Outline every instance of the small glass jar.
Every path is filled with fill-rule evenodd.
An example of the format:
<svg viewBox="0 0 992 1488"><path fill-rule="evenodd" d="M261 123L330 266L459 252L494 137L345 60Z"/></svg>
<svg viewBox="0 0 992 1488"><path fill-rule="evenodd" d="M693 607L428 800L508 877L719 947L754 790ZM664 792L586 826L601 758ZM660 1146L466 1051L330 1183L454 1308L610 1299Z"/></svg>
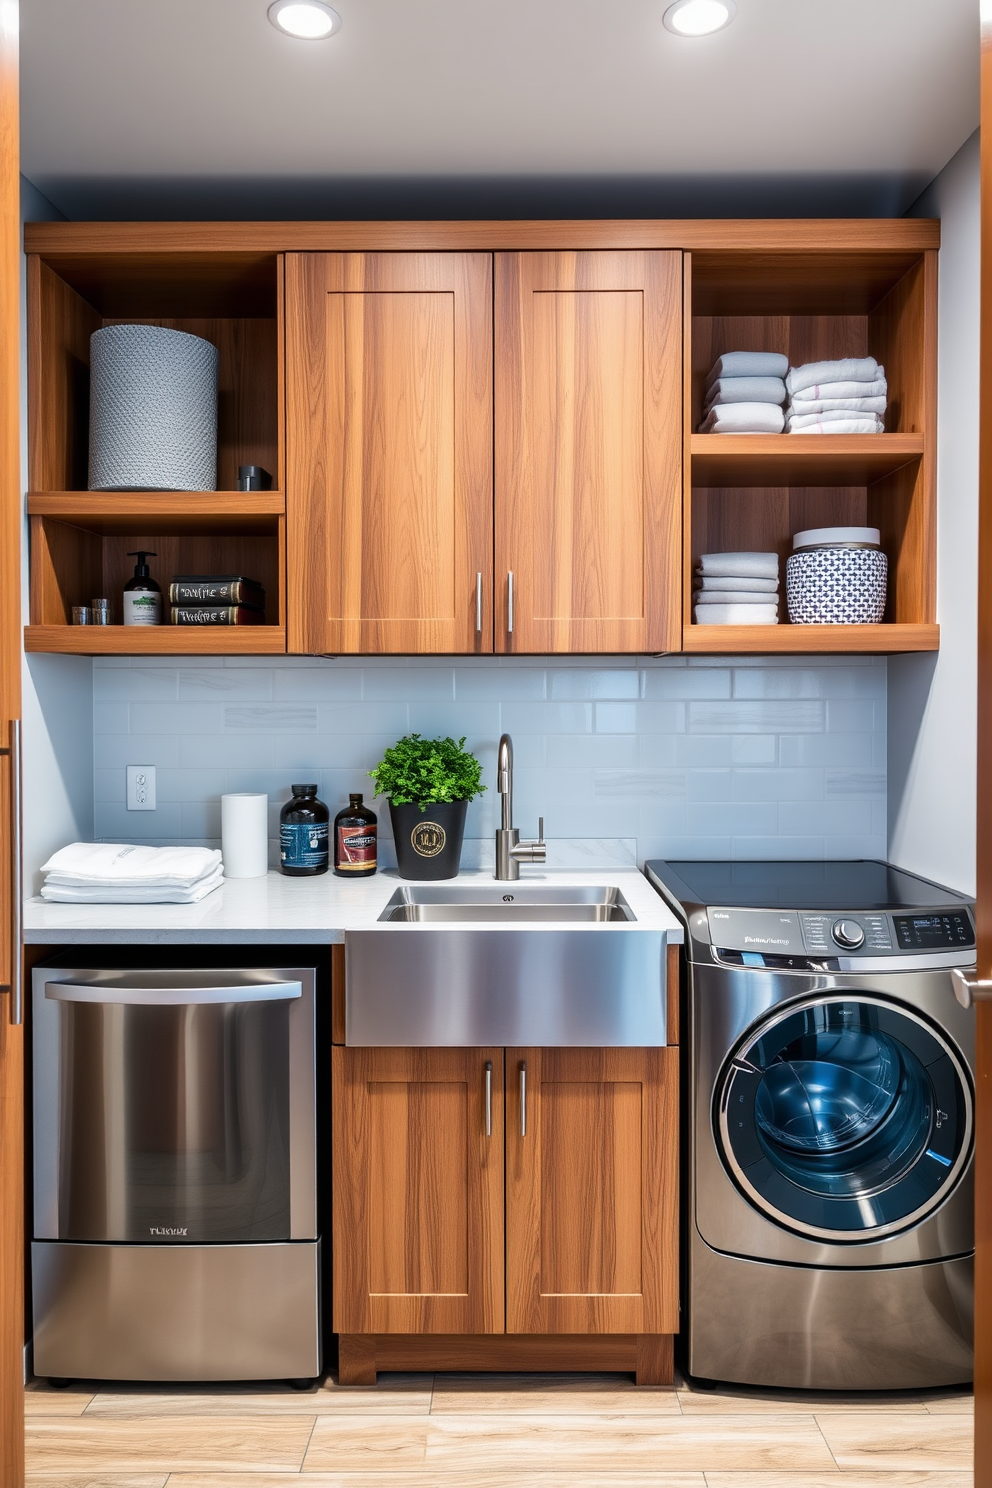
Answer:
<svg viewBox="0 0 992 1488"><path fill-rule="evenodd" d="M349 805L336 815L334 826L334 875L348 878L371 876L377 872L377 818L374 812L363 804L363 794L351 793L349 799Z"/></svg>
<svg viewBox="0 0 992 1488"><path fill-rule="evenodd" d="M327 806L317 798L317 784L292 784L292 797L280 811L280 869L287 876L313 876L327 872L329 864L329 811Z"/></svg>

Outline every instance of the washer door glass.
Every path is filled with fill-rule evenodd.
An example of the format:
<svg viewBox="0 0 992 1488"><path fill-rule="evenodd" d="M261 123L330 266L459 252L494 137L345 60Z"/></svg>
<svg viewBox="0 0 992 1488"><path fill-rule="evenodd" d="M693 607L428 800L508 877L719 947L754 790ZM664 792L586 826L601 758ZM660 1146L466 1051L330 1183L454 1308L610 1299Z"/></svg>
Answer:
<svg viewBox="0 0 992 1488"><path fill-rule="evenodd" d="M736 1182L760 1209L785 1226L805 1234L860 1240L908 1227L942 1202L956 1182L971 1149L972 1095L960 1056L936 1029L903 1007L868 996L815 998L778 1011L755 1027L725 1068L717 1089L717 1117L722 1155Z"/></svg>

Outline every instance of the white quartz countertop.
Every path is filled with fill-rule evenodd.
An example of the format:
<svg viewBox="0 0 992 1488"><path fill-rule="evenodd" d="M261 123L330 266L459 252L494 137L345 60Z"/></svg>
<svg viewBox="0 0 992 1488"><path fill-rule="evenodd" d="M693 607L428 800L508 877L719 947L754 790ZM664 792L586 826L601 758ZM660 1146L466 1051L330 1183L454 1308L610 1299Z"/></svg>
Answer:
<svg viewBox="0 0 992 1488"><path fill-rule="evenodd" d="M29 898L24 905L24 938L27 944L71 945L76 944L324 944L343 943L345 932L373 928L394 890L410 882L389 869L364 880L346 881L329 874L313 878L291 878L271 870L264 878L225 881L222 886L195 905L72 905L48 903L39 897ZM615 886L622 892L636 920L623 925L574 927L604 933L664 932L669 942L682 943L683 928L644 876L634 868L585 869L571 872L523 868L518 886ZM495 885L491 872L468 871L445 883L465 888ZM435 924L402 926L403 933L421 933L446 928Z"/></svg>

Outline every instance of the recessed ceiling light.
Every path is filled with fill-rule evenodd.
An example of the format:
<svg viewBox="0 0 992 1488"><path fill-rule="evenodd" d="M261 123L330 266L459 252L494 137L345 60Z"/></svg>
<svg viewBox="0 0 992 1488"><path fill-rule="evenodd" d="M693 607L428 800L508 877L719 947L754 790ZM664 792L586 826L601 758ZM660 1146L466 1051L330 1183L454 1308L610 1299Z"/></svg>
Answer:
<svg viewBox="0 0 992 1488"><path fill-rule="evenodd" d="M341 19L337 12L321 0L275 0L268 8L268 16L273 25L285 33L300 39L325 39L341 28Z"/></svg>
<svg viewBox="0 0 992 1488"><path fill-rule="evenodd" d="M680 36L699 36L711 34L727 26L736 15L736 0L677 0L664 13L663 22L666 28Z"/></svg>

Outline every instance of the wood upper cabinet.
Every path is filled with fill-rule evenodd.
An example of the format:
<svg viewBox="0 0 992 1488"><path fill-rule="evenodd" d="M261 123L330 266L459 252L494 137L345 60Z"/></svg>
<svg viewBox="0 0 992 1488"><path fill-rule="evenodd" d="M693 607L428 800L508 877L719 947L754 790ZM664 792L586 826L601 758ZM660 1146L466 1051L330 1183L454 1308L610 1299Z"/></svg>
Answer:
<svg viewBox="0 0 992 1488"><path fill-rule="evenodd" d="M508 1333L593 1333L672 1334L678 1331L678 1048L514 1049L506 1050L506 1236L506 1324Z"/></svg>
<svg viewBox="0 0 992 1488"><path fill-rule="evenodd" d="M491 1333L504 1331L504 1194L503 1049L336 1048L333 1052L333 1233L334 1275L333 1328L340 1333ZM486 1064L491 1065L488 1135Z"/></svg>
<svg viewBox="0 0 992 1488"><path fill-rule="evenodd" d="M503 652L624 652L678 650L681 644L682 256L678 251L498 253L495 260L495 324L496 650Z"/></svg>
<svg viewBox="0 0 992 1488"><path fill-rule="evenodd" d="M291 253L286 255L287 398L288 644L289 651L352 653L460 653L492 650L492 257L486 253Z"/></svg>

